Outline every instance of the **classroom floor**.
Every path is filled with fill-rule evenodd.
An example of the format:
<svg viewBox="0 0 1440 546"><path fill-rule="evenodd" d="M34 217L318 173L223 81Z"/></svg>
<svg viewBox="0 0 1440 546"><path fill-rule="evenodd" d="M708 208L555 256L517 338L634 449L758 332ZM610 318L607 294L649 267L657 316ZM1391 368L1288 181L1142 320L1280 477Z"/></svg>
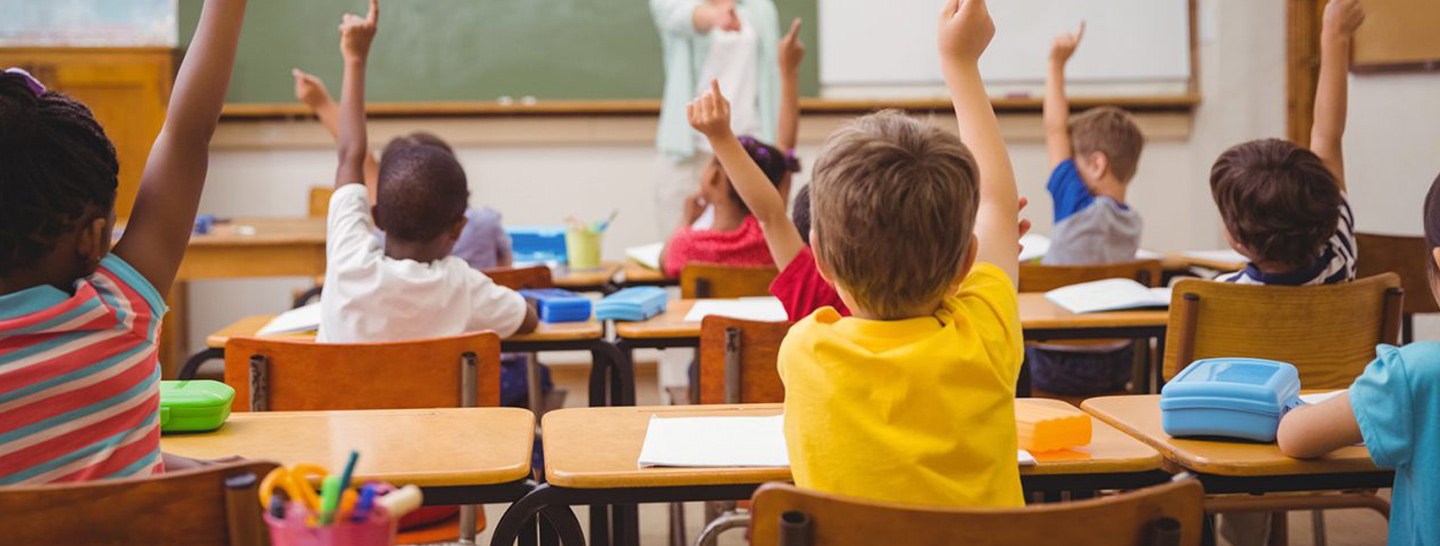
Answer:
<svg viewBox="0 0 1440 546"><path fill-rule="evenodd" d="M1384 544L1386 540L1386 521L1376 513L1365 510L1339 510L1326 512L1327 546L1370 546ZM566 407L584 407L587 403L588 365L561 364L552 366L552 376L557 388L568 390ZM664 505L641 505L641 545L646 546L666 546L668 542L668 508ZM660 403L657 371L655 362L636 362L636 396L639 405L655 405ZM1310 512L1296 512L1289 515L1290 545L1313 545ZM703 508L701 503L687 503L686 508L687 540L692 544L703 525ZM478 544L488 544L491 529L506 509L504 505L485 506L489 526L479 539ZM721 536L720 546L740 546L748 544L743 537L743 532L737 530ZM576 510L582 526L588 530L588 510ZM1230 545L1228 541L1221 539L1220 545Z"/></svg>

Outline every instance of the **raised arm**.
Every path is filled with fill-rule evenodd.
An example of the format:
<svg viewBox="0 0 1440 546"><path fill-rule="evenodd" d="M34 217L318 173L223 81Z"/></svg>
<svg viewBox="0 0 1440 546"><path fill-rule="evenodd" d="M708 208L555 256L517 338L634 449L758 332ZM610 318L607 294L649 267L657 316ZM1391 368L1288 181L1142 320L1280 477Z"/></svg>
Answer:
<svg viewBox="0 0 1440 546"><path fill-rule="evenodd" d="M368 137L365 124L364 93L368 52L377 30L379 13L378 0L370 0L368 14L364 18L351 14L344 14L340 27L342 56L344 60L344 73L342 87L342 98L339 110L339 135L337 141L339 163L336 179L336 189L348 184L364 182L364 169L365 159L368 154Z"/></svg>
<svg viewBox="0 0 1440 546"><path fill-rule="evenodd" d="M216 128L230 80L246 7L246 0L209 0L204 5L194 38L178 73L166 114L166 120L147 160L129 224L114 253L129 263L162 294L168 293L188 244L208 169L209 144Z"/></svg>
<svg viewBox="0 0 1440 546"><path fill-rule="evenodd" d="M1070 113L1069 102L1066 94L1065 67L1083 37L1085 30L1085 24L1083 20L1077 32L1062 34L1054 39L1049 60L1045 95L1043 105L1043 118L1047 148L1052 170L1062 162L1073 157L1068 127Z"/></svg>
<svg viewBox="0 0 1440 546"><path fill-rule="evenodd" d="M783 271L805 246L798 230L786 212L784 202L779 192L745 150L733 133L730 124L730 105L721 93L717 82L712 80L711 89L686 107L691 126L706 136L733 186L759 223L776 266Z"/></svg>
<svg viewBox="0 0 1440 546"><path fill-rule="evenodd" d="M1018 195L1011 163L978 67L979 59L993 37L995 29L984 0L949 0L941 14L938 34L942 67L951 95L958 121L960 137L975 157L978 164L980 177L980 203L974 231L979 243L976 261L991 263L1002 269L1014 282L1018 272L1018 233Z"/></svg>
<svg viewBox="0 0 1440 546"><path fill-rule="evenodd" d="M1314 108L1314 122L1312 128L1310 148L1329 168L1342 191L1346 189L1343 164L1342 141L1346 123L1348 104L1348 70L1354 33L1366 17L1359 0L1331 0L1325 9L1321 41L1321 63Z"/></svg>
<svg viewBox="0 0 1440 546"><path fill-rule="evenodd" d="M806 48L799 38L799 32L801 28L801 18L795 18L789 31L780 42L778 50L778 59L781 77L781 93L776 146L783 152L790 153L794 151L797 145L800 115L799 100L799 76L800 66L806 53Z"/></svg>
<svg viewBox="0 0 1440 546"><path fill-rule="evenodd" d="M295 93L298 100L307 105L334 139L338 141L339 133L339 116L338 109L323 82L317 77L294 68L291 75L295 78ZM367 151L364 168L364 176L371 204L375 202L379 168L378 162L373 153Z"/></svg>

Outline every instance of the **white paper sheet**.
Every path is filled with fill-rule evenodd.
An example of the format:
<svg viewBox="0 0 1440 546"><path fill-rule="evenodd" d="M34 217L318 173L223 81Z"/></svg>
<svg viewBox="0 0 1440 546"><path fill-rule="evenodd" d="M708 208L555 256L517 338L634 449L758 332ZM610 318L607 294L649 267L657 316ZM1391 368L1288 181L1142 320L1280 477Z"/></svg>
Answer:
<svg viewBox="0 0 1440 546"><path fill-rule="evenodd" d="M1318 404L1330 399L1346 391L1344 390L1337 390L1335 391L1321 393L1301 394L1299 398L1308 404Z"/></svg>
<svg viewBox="0 0 1440 546"><path fill-rule="evenodd" d="M1138 260L1142 260L1161 259L1165 256L1163 253L1145 249L1138 249L1134 257Z"/></svg>
<svg viewBox="0 0 1440 546"><path fill-rule="evenodd" d="M1048 252L1052 244L1052 240L1043 235L1035 234L1028 234L1020 238L1020 243L1023 247L1019 255L1019 261L1025 262L1044 257Z"/></svg>
<svg viewBox="0 0 1440 546"><path fill-rule="evenodd" d="M261 336L287 334L315 331L319 328L321 314L320 303L316 302L299 308L287 311L276 317L256 333Z"/></svg>
<svg viewBox="0 0 1440 546"><path fill-rule="evenodd" d="M654 270L660 270L660 260L664 245L663 241L650 244L635 247L627 248L625 252L627 257L635 261L645 267Z"/></svg>
<svg viewBox="0 0 1440 546"><path fill-rule="evenodd" d="M637 464L641 467L789 467L788 450L784 440L783 415L760 417L676 417L664 418L652 414ZM1033 466L1038 464L1031 454L1020 449L1017 454L1019 467Z"/></svg>
<svg viewBox="0 0 1440 546"><path fill-rule="evenodd" d="M1078 284L1060 288L1045 293L1046 299L1076 314L1156 307L1168 307L1171 295L1170 288L1150 288L1132 280L1117 278Z"/></svg>
<svg viewBox="0 0 1440 546"><path fill-rule="evenodd" d="M638 462L640 467L661 466L696 467L784 467L790 465L783 430L783 415L765 417L709 417L663 418L652 415Z"/></svg>
<svg viewBox="0 0 1440 546"><path fill-rule="evenodd" d="M685 317L685 322L699 322L708 316L719 316L744 320L776 322L782 322L788 320L788 316L782 304L776 297L755 297L753 298L698 300Z"/></svg>

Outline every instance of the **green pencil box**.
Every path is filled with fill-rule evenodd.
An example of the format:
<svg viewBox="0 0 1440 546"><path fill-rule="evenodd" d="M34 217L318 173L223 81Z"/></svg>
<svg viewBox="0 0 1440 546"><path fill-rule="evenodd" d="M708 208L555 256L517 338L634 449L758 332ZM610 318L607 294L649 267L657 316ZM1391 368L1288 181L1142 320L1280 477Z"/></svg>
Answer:
<svg viewBox="0 0 1440 546"><path fill-rule="evenodd" d="M221 382L210 380L193 380L183 381L168 380L160 382L160 417L162 433L179 432L200 432L216 430L222 426L230 414L235 392L233 388Z"/></svg>

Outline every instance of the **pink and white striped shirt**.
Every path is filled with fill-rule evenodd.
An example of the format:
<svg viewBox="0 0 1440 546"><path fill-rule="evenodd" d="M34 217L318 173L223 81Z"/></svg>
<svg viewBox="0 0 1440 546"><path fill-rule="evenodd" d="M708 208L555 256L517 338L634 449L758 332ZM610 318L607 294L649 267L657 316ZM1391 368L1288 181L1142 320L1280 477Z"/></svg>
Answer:
<svg viewBox="0 0 1440 546"><path fill-rule="evenodd" d="M108 255L93 276L76 281L73 296L47 284L0 296L0 486L84 481L156 474L161 471L157 342L166 307L160 293L132 267L117 256Z"/></svg>

